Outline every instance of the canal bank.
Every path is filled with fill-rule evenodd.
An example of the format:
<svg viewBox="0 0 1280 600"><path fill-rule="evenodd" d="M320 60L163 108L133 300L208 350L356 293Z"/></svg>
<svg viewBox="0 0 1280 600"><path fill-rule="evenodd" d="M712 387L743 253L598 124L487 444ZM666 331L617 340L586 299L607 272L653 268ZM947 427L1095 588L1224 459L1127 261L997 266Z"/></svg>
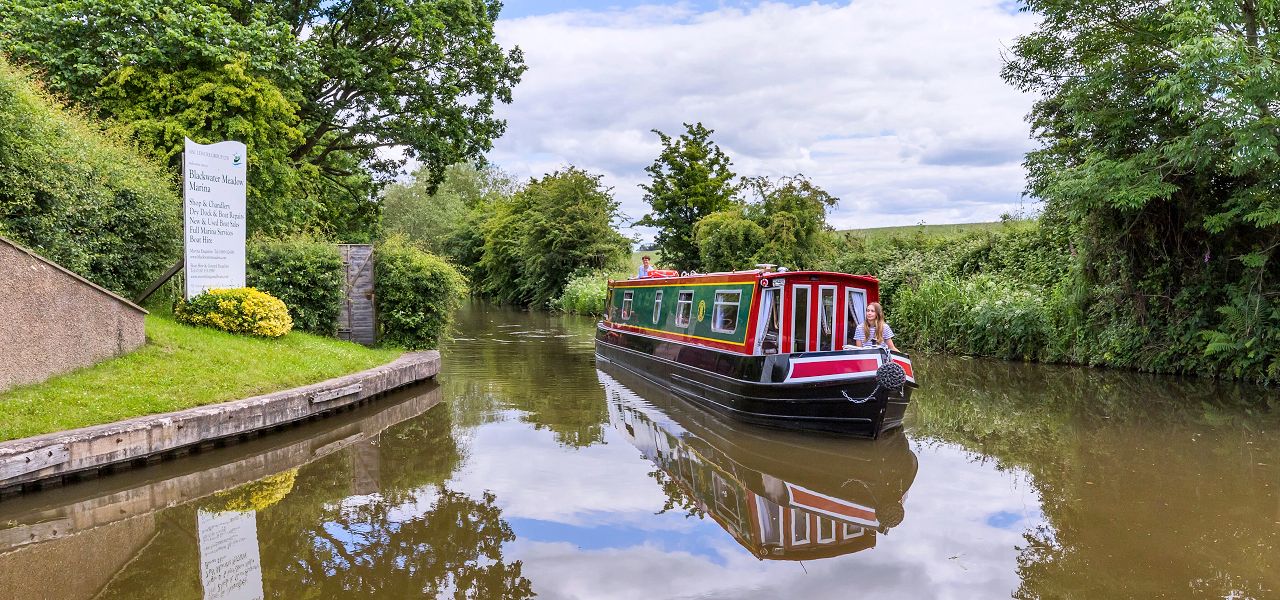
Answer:
<svg viewBox="0 0 1280 600"><path fill-rule="evenodd" d="M0 443L0 496L57 484L69 477L97 476L99 470L141 465L180 453L185 449L257 434L303 420L319 417L378 397L392 390L433 378L441 370L439 351L408 352L388 364L313 384L245 399L15 440Z"/></svg>
<svg viewBox="0 0 1280 600"><path fill-rule="evenodd" d="M882 442L792 435L745 426L607 373L594 361L593 320L474 304L460 312L455 337L445 345L435 407L392 424L352 427L358 416L398 405L394 397L273 435L126 473L0 501L0 589L19 597L113 600L208 600L224 581L243 582L247 598L397 598L440 597L574 599L849 597L970 598L1270 598L1280 592L1280 493L1280 416L1254 413L1267 390L1222 382L945 356L919 356L922 385L899 435ZM805 547L838 548L816 559Z"/></svg>

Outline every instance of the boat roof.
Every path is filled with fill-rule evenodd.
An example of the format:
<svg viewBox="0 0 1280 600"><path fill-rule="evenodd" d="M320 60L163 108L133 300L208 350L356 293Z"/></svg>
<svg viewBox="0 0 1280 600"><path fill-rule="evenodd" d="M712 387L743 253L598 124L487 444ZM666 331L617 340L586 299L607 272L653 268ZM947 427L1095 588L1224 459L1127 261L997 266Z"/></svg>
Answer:
<svg viewBox="0 0 1280 600"><path fill-rule="evenodd" d="M736 283L754 281L764 278L809 279L816 281L840 281L878 287L878 279L868 275L854 275L845 273L825 271L767 271L758 269L739 271L721 272L680 276L667 276L636 278L621 280L613 280L609 282L609 287L632 287L689 285L715 283Z"/></svg>

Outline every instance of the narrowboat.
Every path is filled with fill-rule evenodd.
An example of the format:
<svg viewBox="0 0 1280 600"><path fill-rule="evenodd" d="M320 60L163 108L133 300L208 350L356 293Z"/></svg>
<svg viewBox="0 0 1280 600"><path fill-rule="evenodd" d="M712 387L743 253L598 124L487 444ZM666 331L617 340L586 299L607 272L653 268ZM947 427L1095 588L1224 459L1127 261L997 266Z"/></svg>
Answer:
<svg viewBox="0 0 1280 600"><path fill-rule="evenodd" d="M656 276L608 282L605 316L596 326L596 355L658 382L685 399L712 407L742 420L768 426L794 427L874 438L901 425L916 379L909 356L880 347L855 347L855 332L870 302L879 302L878 280L872 277L830 272L775 270L764 264L756 270L692 275Z"/></svg>
<svg viewBox="0 0 1280 600"><path fill-rule="evenodd" d="M673 396L669 391L610 362L599 360L597 366L612 426L660 470L654 472L668 498L668 505L701 516L710 517L746 549L762 560L812 560L852 553L874 547L878 538L905 519L904 501L918 471L917 460L902 431L891 431L872 441L764 429L738 423Z"/></svg>

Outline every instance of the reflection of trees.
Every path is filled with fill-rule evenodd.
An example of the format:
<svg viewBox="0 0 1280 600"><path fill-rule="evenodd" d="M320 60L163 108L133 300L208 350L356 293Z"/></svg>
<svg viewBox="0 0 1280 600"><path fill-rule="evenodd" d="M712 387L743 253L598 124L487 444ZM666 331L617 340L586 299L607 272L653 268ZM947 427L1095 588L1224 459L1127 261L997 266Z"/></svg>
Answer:
<svg viewBox="0 0 1280 600"><path fill-rule="evenodd" d="M657 468L648 473L658 484L665 497L664 506L657 514L663 514L674 509L678 509L688 517L695 517L700 519L705 516L705 512L701 507L697 499L687 493L677 480L661 468Z"/></svg>
<svg viewBox="0 0 1280 600"><path fill-rule="evenodd" d="M196 511L227 508L230 499L257 507L257 525L264 589L268 598L411 598L443 596L457 598L531 598L531 582L522 575L522 562L503 560L503 544L515 538L510 526L503 520L492 493L476 499L444 487L462 460L462 453L452 433L452 412L437 409L385 429L376 440L354 439L345 447L291 471L238 487L230 494L215 495L157 513L156 537L106 586L102 598L141 599L201 598L202 594ZM317 447L347 441L316 440Z"/></svg>
<svg viewBox="0 0 1280 600"><path fill-rule="evenodd" d="M508 407L522 411L524 420L536 428L550 430L559 444L570 447L586 447L603 441L603 432L608 420L607 411L594 375L594 322L584 317L520 311L474 303L459 313L456 329L467 338L477 338L477 342L455 342L446 351L452 366L446 382L450 396L469 406L483 406L489 410ZM498 406L477 400L497 401ZM472 421L475 417L463 417L462 421Z"/></svg>
<svg viewBox="0 0 1280 600"><path fill-rule="evenodd" d="M921 361L920 371L926 379L914 397L913 437L959 445L1003 467L1024 470L1040 495L1048 526L1026 531L1018 560L1022 584L1016 598L1154 597L1180 594L1211 597L1262 597L1280 585L1276 549L1280 542L1280 500L1275 489L1280 473L1280 446L1274 417L1252 415L1250 407L1261 405L1258 395L1275 393L1247 386L1153 377L1133 373L1105 372L933 357Z"/></svg>
<svg viewBox="0 0 1280 600"><path fill-rule="evenodd" d="M395 598L439 597L468 598L532 598L531 582L522 575L522 562L505 562L501 546L515 537L509 525L502 519L493 495L488 493L478 500L442 487L428 487L407 496L403 505L375 501L357 505L332 505L322 519L303 531L275 532L283 537L296 536L306 540L299 554L264 556L264 573L269 573L268 596L275 598L337 598L360 597Z"/></svg>

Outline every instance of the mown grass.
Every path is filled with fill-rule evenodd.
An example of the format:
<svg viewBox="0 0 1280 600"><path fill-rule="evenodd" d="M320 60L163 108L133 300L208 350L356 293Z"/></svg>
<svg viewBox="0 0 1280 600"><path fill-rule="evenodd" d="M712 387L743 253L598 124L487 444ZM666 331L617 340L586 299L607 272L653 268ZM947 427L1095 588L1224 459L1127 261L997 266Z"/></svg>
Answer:
<svg viewBox="0 0 1280 600"><path fill-rule="evenodd" d="M295 331L275 340L239 336L210 329L180 325L167 316L152 315L146 318L147 344L133 353L57 377L43 383L0 393L0 440L8 440L237 399L308 384L388 363L403 352L398 349L370 349L356 344Z"/></svg>
<svg viewBox="0 0 1280 600"><path fill-rule="evenodd" d="M842 230L837 233L848 234L868 239L899 237L918 235L931 239L961 237L973 233L1006 231L1018 228L1035 228L1035 221L1029 220L1011 220L1005 221L960 224L918 225Z"/></svg>

